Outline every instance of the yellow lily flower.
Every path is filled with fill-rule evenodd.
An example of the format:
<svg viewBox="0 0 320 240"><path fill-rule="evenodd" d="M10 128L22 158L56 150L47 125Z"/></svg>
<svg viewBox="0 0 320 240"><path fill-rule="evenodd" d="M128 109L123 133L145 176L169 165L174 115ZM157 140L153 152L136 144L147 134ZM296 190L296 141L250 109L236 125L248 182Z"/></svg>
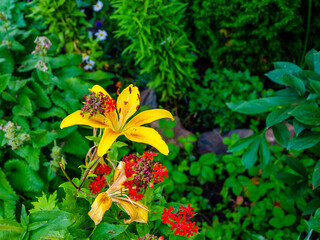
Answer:
<svg viewBox="0 0 320 240"><path fill-rule="evenodd" d="M129 221L125 219L124 222L129 224L134 221L143 223L147 223L148 217L148 208L140 202L132 200L122 192L123 188L123 184L127 179L124 168L124 162L121 161L116 169L115 174L115 181L106 192L100 193L96 198L91 207L92 207L89 213L88 213L91 218L97 226L101 221L106 211L110 209L113 201L117 204L120 204L130 217Z"/></svg>
<svg viewBox="0 0 320 240"><path fill-rule="evenodd" d="M145 127L141 125L147 124L159 119L168 118L174 120L172 115L169 111L161 109L155 109L143 111L128 121L131 116L136 112L140 105L140 94L138 88L131 84L120 93L117 100L116 109L110 111L106 111L102 114L98 112L97 114L83 113L80 109L64 118L60 126L62 128L68 127L74 125L87 125L96 128L103 128L104 130L97 152L98 156L101 156L105 154L117 138L121 135L125 135L131 141L149 144L154 147L160 152L165 155L168 155L169 150L167 145L157 131L149 127ZM110 95L99 85L95 85L90 91L99 94L101 93L111 99Z"/></svg>

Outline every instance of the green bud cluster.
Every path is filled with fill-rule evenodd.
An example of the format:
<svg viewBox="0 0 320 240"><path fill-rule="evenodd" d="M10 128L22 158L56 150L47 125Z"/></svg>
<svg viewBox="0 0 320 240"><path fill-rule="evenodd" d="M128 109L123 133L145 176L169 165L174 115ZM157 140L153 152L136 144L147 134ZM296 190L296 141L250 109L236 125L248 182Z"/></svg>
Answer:
<svg viewBox="0 0 320 240"><path fill-rule="evenodd" d="M59 163L62 156L61 152L61 148L57 146L54 146L52 149L52 151L50 155L51 159L52 157L51 165L55 168L59 168Z"/></svg>
<svg viewBox="0 0 320 240"><path fill-rule="evenodd" d="M8 121L5 126L1 125L0 127L0 131L1 130L5 132L5 134L4 136L6 140L8 145L11 146L12 150L15 150L25 142L30 141L30 135L22 131L20 126L15 126L14 122Z"/></svg>

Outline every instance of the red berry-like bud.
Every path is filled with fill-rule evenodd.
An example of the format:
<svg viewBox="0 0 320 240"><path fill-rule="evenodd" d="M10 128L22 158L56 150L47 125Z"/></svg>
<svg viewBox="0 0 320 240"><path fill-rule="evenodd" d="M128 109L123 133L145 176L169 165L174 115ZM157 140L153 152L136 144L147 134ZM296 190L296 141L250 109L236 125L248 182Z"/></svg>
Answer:
<svg viewBox="0 0 320 240"><path fill-rule="evenodd" d="M149 187L152 188L154 187L154 184L152 183L150 183Z"/></svg>
<svg viewBox="0 0 320 240"><path fill-rule="evenodd" d="M164 240L164 237L162 236L158 239L160 240Z"/></svg>

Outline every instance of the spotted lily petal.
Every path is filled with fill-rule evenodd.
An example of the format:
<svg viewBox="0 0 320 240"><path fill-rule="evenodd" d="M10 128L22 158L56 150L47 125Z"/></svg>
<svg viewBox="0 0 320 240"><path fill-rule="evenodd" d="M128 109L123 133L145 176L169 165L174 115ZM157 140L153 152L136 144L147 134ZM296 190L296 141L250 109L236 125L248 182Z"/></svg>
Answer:
<svg viewBox="0 0 320 240"><path fill-rule="evenodd" d="M105 212L109 209L110 209L112 202L111 198L109 197L107 193L103 192L98 195L92 205L91 208L90 212L88 213L90 217L95 223L95 225L98 225L101 221Z"/></svg>
<svg viewBox="0 0 320 240"><path fill-rule="evenodd" d="M136 112L138 107L140 104L140 95L139 91L137 87L134 87L132 84L126 88L122 91L118 97L117 102L117 109L119 114L119 118L120 126L124 126L125 122Z"/></svg>
<svg viewBox="0 0 320 240"><path fill-rule="evenodd" d="M96 115L89 118L90 114L89 113L85 113L83 117L81 114L81 111L79 110L71 114L64 118L60 125L60 128L63 128L75 125L86 125L90 126L94 128L105 128L109 126L109 120L105 117L102 115Z"/></svg>
<svg viewBox="0 0 320 240"><path fill-rule="evenodd" d="M128 222L128 224L134 221L143 223L147 223L148 217L148 212L147 207L140 202L131 201L118 198L112 198L112 202L113 201L120 204L130 217L129 221L125 219L124 221L127 225Z"/></svg>
<svg viewBox="0 0 320 240"><path fill-rule="evenodd" d="M151 128L147 127L133 127L124 131L124 135L131 141L145 143L150 145L157 149L158 151L167 156L169 152L167 144L162 140L162 138L159 133L155 130Z"/></svg>
<svg viewBox="0 0 320 240"><path fill-rule="evenodd" d="M114 142L121 134L122 133L115 132L112 128L108 127L107 126L104 130L104 132L98 147L97 154L99 156L103 156L109 149Z"/></svg>
<svg viewBox="0 0 320 240"><path fill-rule="evenodd" d="M175 120L174 119L172 115L169 111L161 109L153 109L151 110L147 110L140 113L131 119L127 124L124 129L124 131L129 128L134 127L140 126L145 124L150 123L156 120L164 118L170 118L171 120Z"/></svg>
<svg viewBox="0 0 320 240"><path fill-rule="evenodd" d="M95 85L90 89L88 89L92 92L98 93L101 92L105 95L106 95L111 98L109 94L105 91L106 90L101 87L102 86L97 85Z"/></svg>

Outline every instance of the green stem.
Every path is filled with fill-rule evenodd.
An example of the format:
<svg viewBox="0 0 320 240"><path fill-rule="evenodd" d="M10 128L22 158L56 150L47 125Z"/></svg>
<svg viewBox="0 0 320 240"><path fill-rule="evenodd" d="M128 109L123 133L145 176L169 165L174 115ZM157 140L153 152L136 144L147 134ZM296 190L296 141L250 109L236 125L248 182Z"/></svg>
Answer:
<svg viewBox="0 0 320 240"><path fill-rule="evenodd" d="M79 191L87 177L87 175L88 175L90 171L97 162L99 161L100 157L101 156L97 157L97 159L92 163L92 161L89 162L89 167L88 167L84 173L84 176L83 174L81 182L80 184L78 188L77 188ZM95 151L93 155L93 156L95 155ZM91 162L92 164L90 165Z"/></svg>
<svg viewBox="0 0 320 240"><path fill-rule="evenodd" d="M304 46L301 58L300 59L300 67L302 67L303 62L305 54L306 54L307 45L310 31L311 16L311 12L312 0L309 0L308 7L308 14L307 27L305 39L304 44Z"/></svg>

